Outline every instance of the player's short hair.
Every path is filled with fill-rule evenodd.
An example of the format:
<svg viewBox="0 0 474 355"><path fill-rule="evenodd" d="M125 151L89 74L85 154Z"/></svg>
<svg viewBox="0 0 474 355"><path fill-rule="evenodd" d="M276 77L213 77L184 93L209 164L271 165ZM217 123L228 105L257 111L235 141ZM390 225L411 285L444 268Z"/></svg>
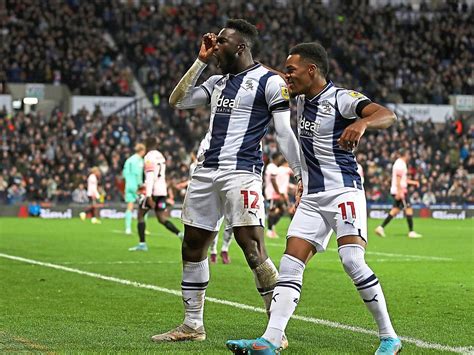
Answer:
<svg viewBox="0 0 474 355"><path fill-rule="evenodd" d="M138 153L146 150L145 145L141 143L138 143L136 144L134 149L136 153Z"/></svg>
<svg viewBox="0 0 474 355"><path fill-rule="evenodd" d="M253 53L255 48L258 44L258 30L254 25L243 19L229 19L226 24L225 28L233 29L239 33L250 48Z"/></svg>
<svg viewBox="0 0 474 355"><path fill-rule="evenodd" d="M156 137L152 136L150 137L148 137L145 141L145 145L148 151L149 150L152 148L156 148L158 145L158 141Z"/></svg>
<svg viewBox="0 0 474 355"><path fill-rule="evenodd" d="M400 148L398 151L399 156L403 157L404 156L408 153L409 153L409 150L408 150L404 148Z"/></svg>
<svg viewBox="0 0 474 355"><path fill-rule="evenodd" d="M279 152L274 152L271 157L272 159L272 161L274 161L280 158L283 155Z"/></svg>
<svg viewBox="0 0 474 355"><path fill-rule="evenodd" d="M300 57L316 65L319 69L322 75L326 77L329 71L329 62L327 53L324 47L320 43L316 42L309 42L307 43L301 43L291 48L289 54L292 55L300 55Z"/></svg>

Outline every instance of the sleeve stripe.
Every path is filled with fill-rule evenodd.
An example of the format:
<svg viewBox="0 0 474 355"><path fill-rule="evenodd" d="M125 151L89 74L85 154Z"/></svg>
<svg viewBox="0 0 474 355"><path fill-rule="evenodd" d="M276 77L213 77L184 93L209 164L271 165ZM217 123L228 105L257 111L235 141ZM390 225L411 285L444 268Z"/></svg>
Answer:
<svg viewBox="0 0 474 355"><path fill-rule="evenodd" d="M277 110L285 110L290 108L289 103L289 101L281 101L279 102L274 104L270 106L269 111L272 112L276 111Z"/></svg>
<svg viewBox="0 0 474 355"><path fill-rule="evenodd" d="M211 101L211 95L207 88L203 85L199 86L203 89L206 94L208 98L208 103L212 102Z"/></svg>
<svg viewBox="0 0 474 355"><path fill-rule="evenodd" d="M362 117L362 111L365 107L371 103L372 103L372 101L368 99L366 99L359 102L356 107L356 113L358 117Z"/></svg>

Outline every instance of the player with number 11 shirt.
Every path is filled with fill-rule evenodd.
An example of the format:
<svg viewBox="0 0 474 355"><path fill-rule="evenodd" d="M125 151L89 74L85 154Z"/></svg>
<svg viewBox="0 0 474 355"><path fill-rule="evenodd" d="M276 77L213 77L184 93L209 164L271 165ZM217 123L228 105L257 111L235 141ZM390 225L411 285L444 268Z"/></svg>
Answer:
<svg viewBox="0 0 474 355"><path fill-rule="evenodd" d="M270 319L265 332L260 338L247 340L231 340L227 342L228 349L236 353L261 354L277 354L282 344L281 339L288 322L300 299L305 266L314 254L325 251L333 231L336 233L339 256L345 271L352 281L377 324L381 342L376 354L397 354L401 349L401 343L392 327L383 292L378 279L366 262L364 256L367 239L367 221L365 196L353 151L367 128L380 129L389 127L396 119L393 112L371 101L364 95L358 92L338 87L326 79L329 66L325 49L319 43L303 43L292 48L286 62L288 88L291 96L297 99L297 121L302 160L302 180L298 187L297 208L288 230L286 249L280 263L279 276L270 310ZM348 352L343 347L335 352ZM318 349L311 349L310 353L316 353Z"/></svg>

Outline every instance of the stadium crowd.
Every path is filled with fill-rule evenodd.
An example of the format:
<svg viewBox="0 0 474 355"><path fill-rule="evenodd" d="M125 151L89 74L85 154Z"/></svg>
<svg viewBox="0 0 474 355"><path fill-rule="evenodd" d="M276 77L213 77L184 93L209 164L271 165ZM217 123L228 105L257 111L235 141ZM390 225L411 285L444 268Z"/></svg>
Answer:
<svg viewBox="0 0 474 355"><path fill-rule="evenodd" d="M380 102L393 102L442 104L448 102L448 95L473 92L471 48L473 35L473 10L463 1L436 2L430 5L423 1L416 12L406 5L370 7L357 2L333 1L326 5L316 1L261 0L257 2L235 0L226 2L210 1L161 1L154 4L121 1L97 2L70 0L59 5L52 1L21 0L0 2L0 34L2 41L0 48L0 78L6 76L9 82L67 83L75 93L98 95L133 95L131 82L133 77L125 64L131 65L149 96L167 97L180 76L195 59L196 51L202 34L210 31L217 32L229 17L244 18L257 25L262 37L258 59L275 68L280 68L289 48L298 42L318 40L326 47L331 59L331 79L339 85L353 88ZM108 37L109 33L114 38L117 48ZM218 71L214 66L208 73Z"/></svg>
<svg viewBox="0 0 474 355"><path fill-rule="evenodd" d="M67 84L73 94L90 95L134 96L132 85L133 75L120 54L113 46L113 42L107 39L106 33L103 29L101 18L97 16L98 7L91 2L81 1L69 1L65 2L23 0L0 2L0 80L6 77L7 82L18 83L22 82L33 83L42 83Z"/></svg>
<svg viewBox="0 0 474 355"><path fill-rule="evenodd" d="M137 116L133 120L129 117L105 117L99 110L92 113L83 111L75 115L66 115L59 111L55 111L49 117L39 113L24 114L20 112L12 116L0 113L0 135L2 139L2 157L0 165L0 202L14 203L24 201L87 202L84 184L91 166L98 166L102 174L101 184L107 201L121 201L123 188L122 171L124 160L132 154L135 142L143 141L147 135L154 135L159 138L162 151L168 159L167 164L171 172L181 172L180 176L186 174L190 161L183 143L158 116L151 117ZM177 174L170 173L171 177Z"/></svg>
<svg viewBox="0 0 474 355"><path fill-rule="evenodd" d="M473 92L474 83L472 77L473 65L469 49L473 38L473 10L464 3L457 1L431 8L423 2L418 12L402 5L372 8L356 2L334 1L327 7L316 1L285 1L263 0L257 2L237 1L222 2L208 1L195 1L198 5L188 4L158 8L145 4L135 7L115 6L109 11L104 12L104 24L113 34L118 46L133 62L134 68L149 93L156 91L166 98L177 81L194 60L201 36L207 32L216 32L223 27L228 18L244 18L257 25L261 35L260 54L256 57L268 65L280 69L290 47L297 43L318 40L327 48L331 61L330 78L339 85L362 91L377 102L448 104L448 95ZM214 66L207 73L217 71Z"/></svg>
<svg viewBox="0 0 474 355"><path fill-rule="evenodd" d="M102 183L106 201L121 201L123 188L122 169L125 159L132 154L132 148L136 142L143 141L147 135L156 135L160 139L161 150L167 159L169 185L174 186L188 177L191 145L186 145L182 133L176 134L160 116L148 117L139 115L133 122L129 117L105 117L99 110L92 113L84 111L72 116L55 110L49 117L39 113L8 115L0 113L0 135L2 139L2 156L0 168L0 203L15 203L23 201L87 202L84 186L86 176L91 166L98 166L103 174ZM397 156L398 149L405 148L411 150L410 176L421 183L420 187L411 191L411 202L429 205L437 203L462 204L466 202L474 203L474 195L472 190L474 170L474 155L472 151L474 140L474 125L469 126L461 119L436 126L431 122L416 123L402 118L397 125L386 131L375 133L368 132L358 148L358 159L364 169L366 194L370 202L390 202L390 168ZM278 149L271 133L265 139L265 154L267 158ZM185 190L176 190L174 194L177 200L182 199ZM206 127L196 126L197 130L204 134Z"/></svg>
<svg viewBox="0 0 474 355"><path fill-rule="evenodd" d="M243 17L257 25L262 37L258 60L280 69L289 47L301 41L319 40L328 50L331 60L330 78L338 85L360 90L377 102L447 103L449 94L472 94L474 82L469 47L473 40L472 9L462 2L451 2L434 8L422 3L418 12L402 5L373 8L348 2L326 6L314 1L259 0L257 4L238 0L226 2L204 1L182 1L180 5L169 5L169 1L135 6L132 2L86 2L70 0L58 6L46 0L33 7L31 0L0 3L0 65L0 82L27 82L66 83L75 94L108 95L133 95L132 82L134 73L157 109L156 116L106 117L99 111L67 115L57 110L50 115L16 113L12 117L0 112L0 132L2 139L0 174L0 201L12 203L25 200L70 201L85 201L84 182L88 169L95 165L101 167L106 200L121 201L121 169L134 144L151 134L157 134L168 162L170 186L187 178L190 155L207 130L208 110L173 111L165 100L180 77L195 59L201 35L209 31L217 32L229 17ZM463 117L437 126L430 122L415 123L409 119L402 120L388 131L376 134L368 133L359 149L359 158L365 170L366 191L370 202L385 202L389 200L390 168L399 147L409 148L413 154L410 172L412 178L420 180L422 186L411 193L412 202L425 204L474 202L469 174L474 174L473 128ZM267 157L277 149L271 134L265 139ZM219 71L212 63L202 78ZM179 200L184 191L174 191ZM116 43L107 38L108 32Z"/></svg>

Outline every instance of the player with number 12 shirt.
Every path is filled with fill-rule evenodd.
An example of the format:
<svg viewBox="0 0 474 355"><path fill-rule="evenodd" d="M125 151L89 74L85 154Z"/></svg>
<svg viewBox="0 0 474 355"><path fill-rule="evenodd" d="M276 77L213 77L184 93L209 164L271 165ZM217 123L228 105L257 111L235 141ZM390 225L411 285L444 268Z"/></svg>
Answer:
<svg viewBox="0 0 474 355"><path fill-rule="evenodd" d="M264 202L262 192L262 141L272 119L278 145L297 177L301 176L297 140L290 126L289 94L285 81L275 72L254 61L252 54L258 35L257 29L244 19L229 20L218 35L211 33L204 35L198 58L177 85L170 96L170 105L179 109L189 109L209 105L211 110L209 129L201 144L198 164L189 183L182 210L182 220L185 226L185 233L182 246L183 276L181 285L185 315L184 322L175 329L152 337L153 341L205 340L206 336L203 321L205 291L209 282L209 269L207 257L207 249L217 233L224 217L228 227L232 227L238 245L242 248L248 264L254 273L256 285L268 311L278 275L277 270L267 254L264 244ZM215 58L223 74L212 76L201 85L196 87L197 81L210 59Z"/></svg>

